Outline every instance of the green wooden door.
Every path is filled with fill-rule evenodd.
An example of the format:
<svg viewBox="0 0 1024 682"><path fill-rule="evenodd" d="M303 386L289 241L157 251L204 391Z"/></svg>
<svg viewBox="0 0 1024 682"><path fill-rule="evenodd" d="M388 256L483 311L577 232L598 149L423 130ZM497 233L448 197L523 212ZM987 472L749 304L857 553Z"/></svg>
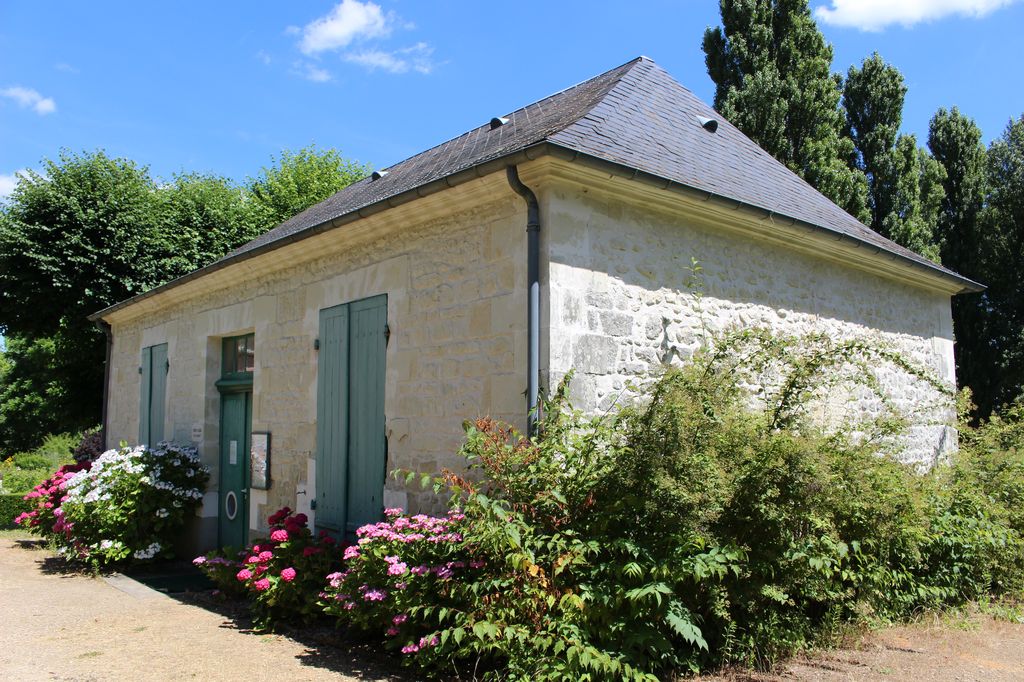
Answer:
<svg viewBox="0 0 1024 682"><path fill-rule="evenodd" d="M384 395L387 313L387 295L383 295L322 310L320 316L320 350L318 372L317 526L341 533L353 533L359 526L380 520L383 509L383 489L386 470Z"/></svg>
<svg viewBox="0 0 1024 682"><path fill-rule="evenodd" d="M153 446L164 440L164 430L167 375L169 370L167 344L161 344L144 348L142 352L139 437L140 444Z"/></svg>
<svg viewBox="0 0 1024 682"><path fill-rule="evenodd" d="M219 470L219 546L243 548L246 543L248 526L248 476L252 394L249 390L221 393L220 465Z"/></svg>
<svg viewBox="0 0 1024 682"><path fill-rule="evenodd" d="M248 512L248 492L250 484L249 457L251 436L253 371L255 367L255 338L254 333L222 339L222 377L216 383L221 399L220 426L220 449L218 499L218 529L220 546L241 548L246 544L249 525Z"/></svg>

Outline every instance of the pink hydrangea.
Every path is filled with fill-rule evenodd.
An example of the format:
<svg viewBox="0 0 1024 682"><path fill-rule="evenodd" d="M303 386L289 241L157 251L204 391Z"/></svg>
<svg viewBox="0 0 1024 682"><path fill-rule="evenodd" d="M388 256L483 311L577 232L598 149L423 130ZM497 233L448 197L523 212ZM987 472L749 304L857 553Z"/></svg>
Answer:
<svg viewBox="0 0 1024 682"><path fill-rule="evenodd" d="M394 636L398 635L400 631L397 627L389 627L386 631L386 635L389 636Z"/></svg>
<svg viewBox="0 0 1024 682"><path fill-rule="evenodd" d="M245 581L251 579L253 574L249 569L242 569L236 574L236 578L240 581Z"/></svg>
<svg viewBox="0 0 1024 682"><path fill-rule="evenodd" d="M394 625L400 625L404 623L408 620L408 614L398 614L393 617L392 621Z"/></svg>
<svg viewBox="0 0 1024 682"><path fill-rule="evenodd" d="M387 594L386 590L369 589L364 592L363 597L364 601L382 601L386 598Z"/></svg>
<svg viewBox="0 0 1024 682"><path fill-rule="evenodd" d="M282 529L278 529L271 532L270 539L276 542L285 542L289 539L289 535L287 530Z"/></svg>
<svg viewBox="0 0 1024 682"><path fill-rule="evenodd" d="M280 575L281 579L287 582L291 582L295 579L297 572L293 567L287 567L281 571Z"/></svg>
<svg viewBox="0 0 1024 682"><path fill-rule="evenodd" d="M415 653L419 651L419 646L415 644L411 643L402 648L401 651L404 654L411 654Z"/></svg>
<svg viewBox="0 0 1024 682"><path fill-rule="evenodd" d="M256 581L253 585L257 591L265 591L269 589L271 585L269 579L265 578Z"/></svg>
<svg viewBox="0 0 1024 682"><path fill-rule="evenodd" d="M258 560L261 562L266 562L273 558L273 554L270 550L265 550L258 553Z"/></svg>
<svg viewBox="0 0 1024 682"><path fill-rule="evenodd" d="M360 550L358 546L354 545L349 545L351 546L346 547L343 555L343 560L350 560L359 556L360 554Z"/></svg>
<svg viewBox="0 0 1024 682"><path fill-rule="evenodd" d="M391 564L388 568L388 574L394 576L400 576L405 574L408 570L407 564L400 562Z"/></svg>
<svg viewBox="0 0 1024 682"><path fill-rule="evenodd" d="M201 566L207 562L207 558L204 556L199 556L192 560L193 565L197 566Z"/></svg>

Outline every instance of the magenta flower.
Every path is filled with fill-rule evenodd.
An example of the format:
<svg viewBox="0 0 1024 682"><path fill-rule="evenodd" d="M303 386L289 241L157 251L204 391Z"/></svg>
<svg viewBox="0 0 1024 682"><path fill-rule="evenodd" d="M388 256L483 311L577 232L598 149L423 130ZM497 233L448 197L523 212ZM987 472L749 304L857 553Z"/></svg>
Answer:
<svg viewBox="0 0 1024 682"><path fill-rule="evenodd" d="M197 566L201 566L207 562L207 558L204 556L199 556L194 559L193 559L192 563Z"/></svg>
<svg viewBox="0 0 1024 682"><path fill-rule="evenodd" d="M402 648L401 651L404 654L411 654L415 653L419 651L419 646L415 644L410 643Z"/></svg>
<svg viewBox="0 0 1024 682"><path fill-rule="evenodd" d="M398 562L390 565L387 571L389 575L398 576L403 575L409 570L406 564L402 562Z"/></svg>
<svg viewBox="0 0 1024 682"><path fill-rule="evenodd" d="M287 582L291 582L295 579L297 572L293 567L287 567L281 571L280 575L281 579Z"/></svg>
<svg viewBox="0 0 1024 682"><path fill-rule="evenodd" d="M259 591L265 591L269 589L271 585L269 579L265 578L256 581L253 586Z"/></svg>
<svg viewBox="0 0 1024 682"><path fill-rule="evenodd" d="M386 631L386 635L389 636L395 636L399 634L399 629L396 627L389 627Z"/></svg>
<svg viewBox="0 0 1024 682"><path fill-rule="evenodd" d="M287 530L282 529L278 529L271 532L270 539L276 542L285 542L289 539L289 535Z"/></svg>
<svg viewBox="0 0 1024 682"><path fill-rule="evenodd" d="M258 557L258 561L263 562L269 561L273 557L273 553L268 550L264 550L259 553Z"/></svg>
<svg viewBox="0 0 1024 682"><path fill-rule="evenodd" d="M249 569L242 569L236 574L236 578L240 581L245 581L251 579L253 574Z"/></svg>
<svg viewBox="0 0 1024 682"><path fill-rule="evenodd" d="M394 625L400 625L404 623L408 620L408 614L398 614L393 617L392 621Z"/></svg>
<svg viewBox="0 0 1024 682"><path fill-rule="evenodd" d="M349 560L358 557L360 553L359 547L355 545L351 545L345 549L343 556L343 560Z"/></svg>
<svg viewBox="0 0 1024 682"><path fill-rule="evenodd" d="M383 590L373 589L369 589L364 592L363 597L365 601L382 601L387 597L387 592Z"/></svg>

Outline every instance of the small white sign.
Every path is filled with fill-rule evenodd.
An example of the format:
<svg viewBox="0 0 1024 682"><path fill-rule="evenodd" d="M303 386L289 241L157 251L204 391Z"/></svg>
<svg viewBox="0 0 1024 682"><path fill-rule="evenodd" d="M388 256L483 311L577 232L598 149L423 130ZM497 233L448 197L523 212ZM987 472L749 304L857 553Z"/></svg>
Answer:
<svg viewBox="0 0 1024 682"><path fill-rule="evenodd" d="M191 428L191 441L194 443L201 443L203 439L203 425L200 423L194 423Z"/></svg>
<svg viewBox="0 0 1024 682"><path fill-rule="evenodd" d="M237 441L233 440L229 442L229 465L237 465L238 461L238 452Z"/></svg>

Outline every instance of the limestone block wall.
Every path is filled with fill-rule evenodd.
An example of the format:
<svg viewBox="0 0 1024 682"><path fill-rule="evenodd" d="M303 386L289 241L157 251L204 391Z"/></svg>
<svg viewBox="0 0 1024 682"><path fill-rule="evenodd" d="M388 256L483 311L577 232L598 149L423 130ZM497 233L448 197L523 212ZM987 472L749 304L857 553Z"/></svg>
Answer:
<svg viewBox="0 0 1024 682"><path fill-rule="evenodd" d="M110 392L108 442L137 441L140 391L139 360L142 347L167 342L170 362L165 433L182 443L196 439L204 461L212 470L210 491L217 487L219 396L214 384L221 372L220 339L252 331L256 337L252 429L272 432L272 489L250 492L250 525L258 531L269 513L286 504L315 517L308 504L315 496L317 339L320 309L383 293L388 294L388 319L391 335L386 354L385 412L389 444L388 469L405 468L428 472L458 466L463 419L488 414L525 426L526 338L525 207L500 178L501 184L458 189L414 203L420 208L376 221L377 215L363 220L359 232L343 227L303 241L301 252L289 245L235 267L247 269L232 285L201 289L174 304L143 313L128 308L111 316L114 339ZM418 489L410 490L388 478L384 503L421 511L436 510L440 501ZM216 493L210 492L204 505L206 545L216 542ZM427 210L434 201L445 203L435 211Z"/></svg>
<svg viewBox="0 0 1024 682"><path fill-rule="evenodd" d="M949 294L902 283L818 257L697 222L675 213L568 185L553 184L544 192L546 246L549 265L550 383L556 383L572 368L576 371L572 392L580 407L591 410L605 409L617 399L628 398L627 383L651 377L667 357L675 364L685 359L700 345L702 329L719 330L732 326L765 326L788 335L823 330L836 337L870 336L887 342L954 385L953 341ZM907 461L929 463L956 440L948 428L927 422L952 416L943 408L920 418L905 444ZM898 408L910 411L937 397L935 392L892 372L882 379ZM869 400L841 401L830 418L847 419L880 407ZM691 285L691 257L701 261L703 297L698 308Z"/></svg>

